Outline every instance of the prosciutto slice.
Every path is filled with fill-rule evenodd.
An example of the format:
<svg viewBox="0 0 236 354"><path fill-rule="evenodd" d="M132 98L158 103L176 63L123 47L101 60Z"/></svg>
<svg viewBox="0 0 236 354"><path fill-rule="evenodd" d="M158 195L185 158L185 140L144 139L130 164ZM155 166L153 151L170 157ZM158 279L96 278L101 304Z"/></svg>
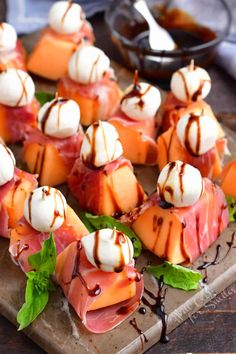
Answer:
<svg viewBox="0 0 236 354"><path fill-rule="evenodd" d="M135 282L136 288L136 292L134 296L124 301L105 307L94 310L89 310L94 303L99 300L99 296L106 293L113 285L119 276L119 273L111 272L105 272L92 266L87 259L84 250L79 242L74 242L63 251L57 258L56 273L56 278L69 302L73 307L87 329L92 332L97 333L103 333L109 331L117 326L136 310L140 303L144 287L143 278L137 271L132 264L125 267L123 271L127 272L127 277L121 281L116 283L117 287L116 291L119 295L119 290L125 287L131 282Z"/></svg>
<svg viewBox="0 0 236 354"><path fill-rule="evenodd" d="M36 121L37 113L39 109L39 103L34 99L30 104L22 107L12 107L4 106L5 110L7 129L9 133L9 143L15 143L23 141L27 138L29 133L32 129L36 127Z"/></svg>

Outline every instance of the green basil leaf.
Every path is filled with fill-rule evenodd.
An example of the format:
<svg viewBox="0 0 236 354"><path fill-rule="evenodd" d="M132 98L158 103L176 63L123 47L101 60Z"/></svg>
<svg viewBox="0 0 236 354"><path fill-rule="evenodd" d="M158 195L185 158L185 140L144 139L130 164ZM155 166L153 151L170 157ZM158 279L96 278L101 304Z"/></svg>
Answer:
<svg viewBox="0 0 236 354"><path fill-rule="evenodd" d="M146 269L149 272L155 277L159 279L163 275L163 281L166 285L170 285L171 287L188 291L197 289L199 285L199 281L203 278L202 277L201 273L192 270L185 267L179 265L175 265L169 262L164 262L163 264L155 266L147 266Z"/></svg>
<svg viewBox="0 0 236 354"><path fill-rule="evenodd" d="M48 302L49 297L49 293L47 290L39 294L35 285L35 283L33 279L28 279L27 282L25 298L25 302L22 307L18 313L17 317L17 321L20 325L18 329L19 331L22 330L32 323L37 317L44 309Z"/></svg>
<svg viewBox="0 0 236 354"><path fill-rule="evenodd" d="M37 100L40 104L41 106L45 104L45 103L54 99L55 97L55 95L47 92L37 92L36 91L35 96Z"/></svg>
<svg viewBox="0 0 236 354"><path fill-rule="evenodd" d="M230 196L226 196L226 199L229 212L229 221L231 222L235 222L236 220L236 202L235 198Z"/></svg>
<svg viewBox="0 0 236 354"><path fill-rule="evenodd" d="M113 229L114 227L119 231L124 232L130 239L133 245L134 249L134 257L137 258L141 253L142 249L142 245L136 234L127 226L110 216L96 216L89 213L83 212L79 212L79 216L84 223L86 227L87 227L89 232L94 232L95 230L99 230L105 228L109 228Z"/></svg>
<svg viewBox="0 0 236 354"><path fill-rule="evenodd" d="M50 233L50 235L48 239L44 241L41 251L37 253L30 256L29 257L29 263L36 272L40 272L45 273L45 276L48 277L54 272L56 261L56 248L54 238L52 233Z"/></svg>
<svg viewBox="0 0 236 354"><path fill-rule="evenodd" d="M25 294L25 302L19 312L18 311L17 320L20 326L18 330L22 330L35 320L39 314L43 311L48 302L49 296L49 292L56 290L52 282L51 277L55 269L56 261L56 247L52 232L50 235L48 239L44 241L41 251L33 255L29 256L28 260L34 271L26 273L27 279L26 289Z"/></svg>

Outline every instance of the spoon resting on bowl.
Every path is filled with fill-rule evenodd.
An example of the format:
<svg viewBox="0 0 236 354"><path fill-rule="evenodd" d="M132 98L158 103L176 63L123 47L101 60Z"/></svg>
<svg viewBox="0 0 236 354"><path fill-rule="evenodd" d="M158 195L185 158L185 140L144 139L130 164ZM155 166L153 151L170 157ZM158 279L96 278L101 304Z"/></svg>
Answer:
<svg viewBox="0 0 236 354"><path fill-rule="evenodd" d="M142 15L148 24L149 28L149 44L151 49L156 50L168 50L170 51L175 49L176 45L170 34L163 28L158 24L151 13L145 0L136 0L133 4L133 5L138 12Z"/></svg>

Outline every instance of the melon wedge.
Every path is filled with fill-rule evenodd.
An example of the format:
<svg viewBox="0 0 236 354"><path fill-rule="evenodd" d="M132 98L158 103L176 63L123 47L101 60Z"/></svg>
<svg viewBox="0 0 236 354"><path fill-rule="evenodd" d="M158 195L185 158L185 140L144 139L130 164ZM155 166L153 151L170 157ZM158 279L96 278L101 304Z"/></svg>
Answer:
<svg viewBox="0 0 236 354"><path fill-rule="evenodd" d="M124 157L131 161L134 164L138 164L153 165L157 164L157 160L158 152L157 145L155 141L151 136L155 136L155 121L148 122L144 121L138 122L133 121L133 122L120 118L112 117L114 118L109 119L109 123L113 125L117 129L124 153Z"/></svg>
<svg viewBox="0 0 236 354"><path fill-rule="evenodd" d="M39 185L44 186L42 185L54 186L59 185L65 182L70 171L70 167L66 165L64 161L60 155L56 147L52 144L42 145L38 143L32 143L25 144L23 152L23 159L26 163L30 172L38 175Z"/></svg>

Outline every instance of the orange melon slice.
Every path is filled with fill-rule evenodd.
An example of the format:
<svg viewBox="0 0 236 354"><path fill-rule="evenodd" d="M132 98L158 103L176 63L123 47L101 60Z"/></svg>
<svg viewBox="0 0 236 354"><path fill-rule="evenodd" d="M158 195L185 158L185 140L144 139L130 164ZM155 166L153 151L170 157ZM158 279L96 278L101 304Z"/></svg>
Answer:
<svg viewBox="0 0 236 354"><path fill-rule="evenodd" d="M70 167L66 165L59 153L56 147L52 144L42 145L38 143L29 143L24 146L23 155L23 159L26 163L30 172L39 175L38 179L39 185L44 186L42 185L55 186L61 184L65 182L70 171Z"/></svg>
<svg viewBox="0 0 236 354"><path fill-rule="evenodd" d="M148 130L149 135L145 134L145 126L143 130L142 127L141 122L133 122L127 124L125 120L118 118L114 117L114 118L109 119L109 123L113 125L117 129L121 143L123 147L124 153L124 157L131 161L134 164L138 164L153 165L157 164L157 158L158 152L157 145L154 139L150 138L155 130L154 125L152 125L152 130L150 126ZM145 124L145 122L142 123Z"/></svg>

